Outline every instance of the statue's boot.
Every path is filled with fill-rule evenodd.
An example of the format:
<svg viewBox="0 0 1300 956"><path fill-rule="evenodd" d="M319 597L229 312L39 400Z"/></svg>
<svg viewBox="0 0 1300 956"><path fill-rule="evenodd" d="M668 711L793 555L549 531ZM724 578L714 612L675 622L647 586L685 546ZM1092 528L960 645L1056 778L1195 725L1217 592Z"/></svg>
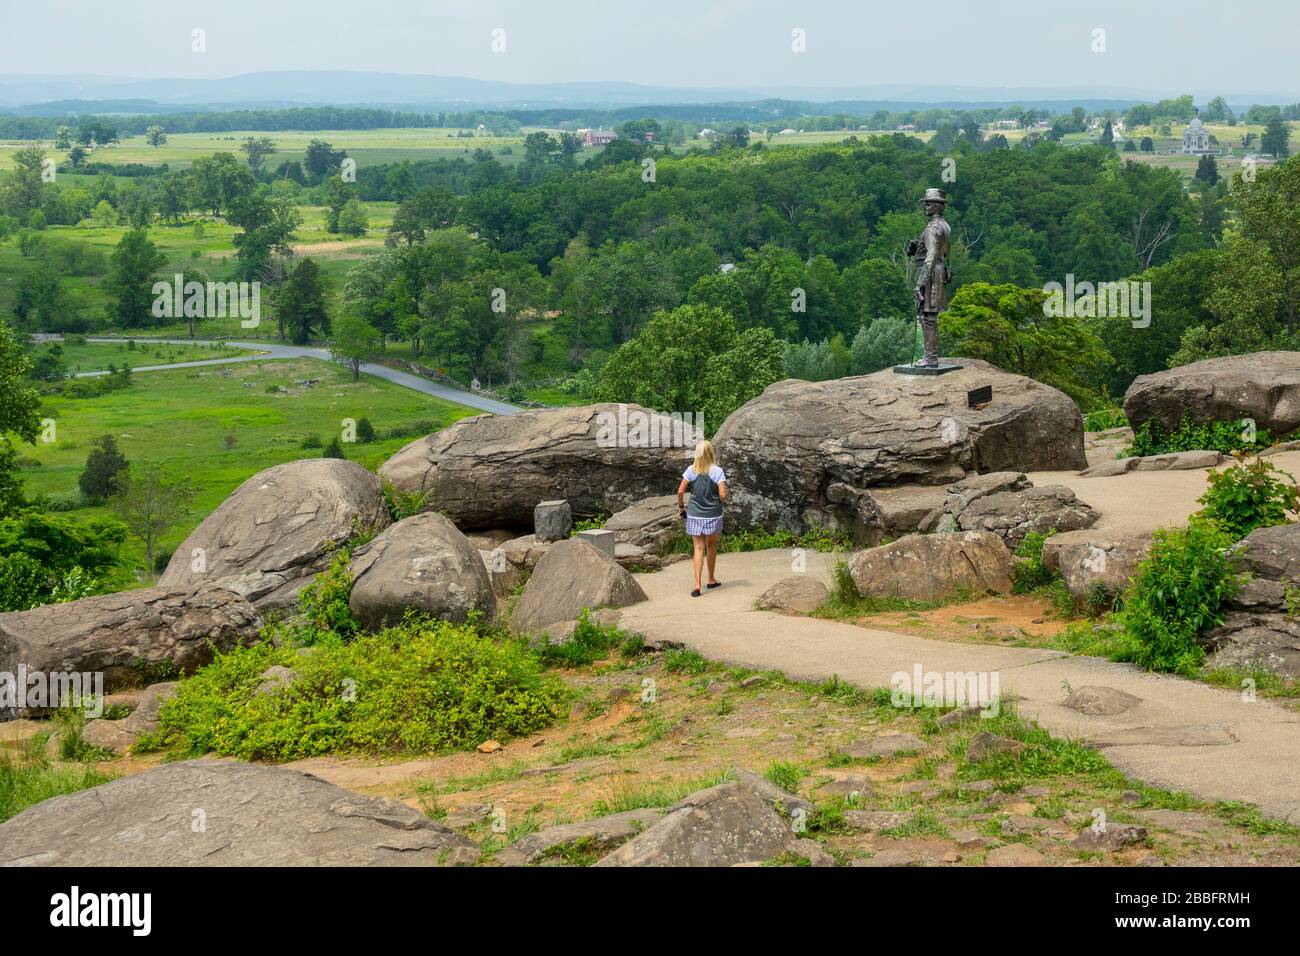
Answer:
<svg viewBox="0 0 1300 956"><path fill-rule="evenodd" d="M936 367L938 364L939 336L937 319L929 321L922 321L922 326L924 349L924 358L920 364L925 367Z"/></svg>

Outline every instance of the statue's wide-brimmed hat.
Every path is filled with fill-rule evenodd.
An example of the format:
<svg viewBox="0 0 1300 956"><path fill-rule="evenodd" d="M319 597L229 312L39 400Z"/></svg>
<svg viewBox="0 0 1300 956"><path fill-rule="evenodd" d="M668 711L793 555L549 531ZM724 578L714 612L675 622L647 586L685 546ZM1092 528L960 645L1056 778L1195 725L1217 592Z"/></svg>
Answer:
<svg viewBox="0 0 1300 956"><path fill-rule="evenodd" d="M946 197L943 191L937 188L930 188L925 191L924 197L919 201L923 203L933 202L937 202L942 204L946 204Z"/></svg>

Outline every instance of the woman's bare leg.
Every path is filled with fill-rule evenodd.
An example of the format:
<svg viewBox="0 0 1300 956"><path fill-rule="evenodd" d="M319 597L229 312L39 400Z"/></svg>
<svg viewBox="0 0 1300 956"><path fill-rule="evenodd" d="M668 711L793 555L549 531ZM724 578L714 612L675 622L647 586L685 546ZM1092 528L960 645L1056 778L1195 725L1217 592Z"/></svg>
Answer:
<svg viewBox="0 0 1300 956"><path fill-rule="evenodd" d="M694 570L694 588L698 591L701 587L701 578L703 567L706 540L705 536L699 535L693 536L694 548L693 562Z"/></svg>
<svg viewBox="0 0 1300 956"><path fill-rule="evenodd" d="M718 583L715 574L717 555L717 551L720 538L720 534L712 534L707 539L707 550L708 584ZM698 583L699 575L697 570L697 587Z"/></svg>

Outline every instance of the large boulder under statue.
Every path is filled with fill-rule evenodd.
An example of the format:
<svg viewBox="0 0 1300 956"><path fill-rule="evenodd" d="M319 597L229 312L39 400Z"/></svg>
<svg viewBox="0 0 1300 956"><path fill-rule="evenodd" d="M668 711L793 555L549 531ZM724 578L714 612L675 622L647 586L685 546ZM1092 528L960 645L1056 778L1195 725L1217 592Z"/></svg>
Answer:
<svg viewBox="0 0 1300 956"><path fill-rule="evenodd" d="M391 522L379 478L356 463L341 459L323 458L288 462L259 472L239 486L176 550L158 585L191 588L216 584L255 601L285 585L328 567L333 552L355 534L380 531Z"/></svg>
<svg viewBox="0 0 1300 956"><path fill-rule="evenodd" d="M720 461L731 479L729 510L740 524L801 530L812 524L842 528L860 536L875 519L866 489L907 484L934 485L953 483L972 472L1074 470L1086 467L1083 420L1075 403L1059 390L976 359L956 358L962 369L939 376L905 375L886 370L868 375L818 382L786 380L774 384L728 417L714 438ZM991 386L991 401L972 405L971 391Z"/></svg>
<svg viewBox="0 0 1300 956"><path fill-rule="evenodd" d="M510 416L475 415L406 445L380 466L379 475L403 493L424 493L424 510L441 512L463 529L532 526L535 505L554 498L567 500L575 517L610 514L650 496L673 492L699 436L693 424L634 405L599 404L586 406L534 410Z"/></svg>
<svg viewBox="0 0 1300 956"><path fill-rule="evenodd" d="M1300 351L1273 351L1213 358L1137 377L1127 390L1124 401L1125 412L1132 427L1139 430L1147 421L1157 422L1166 432L1176 429L1185 416L1194 422L1254 420L1256 428L1266 430L1276 439L1300 428Z"/></svg>
<svg viewBox="0 0 1300 956"><path fill-rule="evenodd" d="M90 789L45 800L0 825L0 866L150 867L167 866L431 866L473 862L480 854L473 842L421 813L391 799L357 794L298 771L227 760L203 759L167 764Z"/></svg>

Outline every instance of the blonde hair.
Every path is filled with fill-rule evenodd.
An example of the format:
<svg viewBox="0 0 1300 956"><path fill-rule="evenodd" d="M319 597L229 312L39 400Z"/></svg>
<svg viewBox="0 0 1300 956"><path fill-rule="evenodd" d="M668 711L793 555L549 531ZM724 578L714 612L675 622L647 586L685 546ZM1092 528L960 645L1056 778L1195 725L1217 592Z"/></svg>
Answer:
<svg viewBox="0 0 1300 956"><path fill-rule="evenodd" d="M711 467L715 462L715 448L709 440L702 440L696 445L694 453L693 468L698 475L706 475Z"/></svg>

